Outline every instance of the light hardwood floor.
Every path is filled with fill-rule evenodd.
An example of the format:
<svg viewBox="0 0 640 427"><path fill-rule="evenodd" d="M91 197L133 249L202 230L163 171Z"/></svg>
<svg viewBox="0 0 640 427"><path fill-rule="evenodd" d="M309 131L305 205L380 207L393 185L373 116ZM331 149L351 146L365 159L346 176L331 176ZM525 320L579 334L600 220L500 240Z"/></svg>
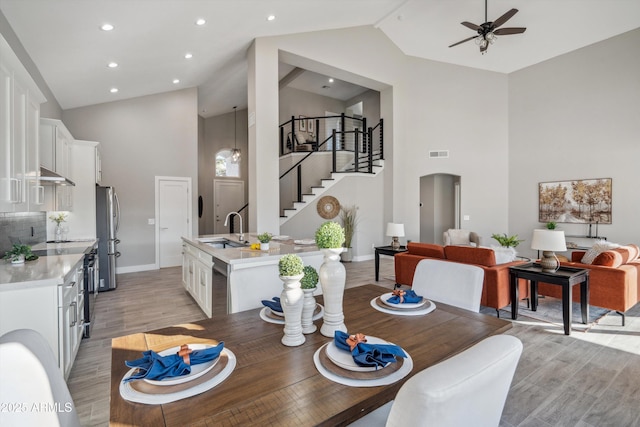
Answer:
<svg viewBox="0 0 640 427"><path fill-rule="evenodd" d="M537 427L560 426L593 427L606 426L625 427L640 426L640 313L640 304L627 313L627 325L623 328L617 315L608 315L587 333L573 331L571 336L564 336L558 326L532 321L517 321L509 332L524 341L524 349L502 417L501 427ZM111 338L118 336L204 319L204 315L181 285L181 269L177 267L148 272L118 275L118 289L100 294L96 304L96 321L91 338L83 340L68 382L74 400L83 426L107 426L109 422L109 396L111 353ZM347 288L375 282L373 261L347 263ZM382 257L380 285L392 288L394 275L392 258ZM495 315L495 310L485 310L490 315Z"/></svg>

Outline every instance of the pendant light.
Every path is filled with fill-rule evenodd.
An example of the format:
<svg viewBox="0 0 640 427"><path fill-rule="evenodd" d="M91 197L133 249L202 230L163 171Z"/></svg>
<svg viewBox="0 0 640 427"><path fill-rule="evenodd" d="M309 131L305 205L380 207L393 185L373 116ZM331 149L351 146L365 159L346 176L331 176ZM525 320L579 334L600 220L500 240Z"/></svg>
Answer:
<svg viewBox="0 0 640 427"><path fill-rule="evenodd" d="M234 106L234 149L232 150L231 161L232 163L236 164L239 162L241 155L241 151L237 147L237 106Z"/></svg>

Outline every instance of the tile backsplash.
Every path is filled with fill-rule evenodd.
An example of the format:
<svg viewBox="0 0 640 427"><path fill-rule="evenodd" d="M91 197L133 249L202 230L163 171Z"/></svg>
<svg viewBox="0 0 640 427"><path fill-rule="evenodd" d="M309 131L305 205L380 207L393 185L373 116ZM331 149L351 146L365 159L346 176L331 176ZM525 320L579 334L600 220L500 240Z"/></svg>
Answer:
<svg viewBox="0 0 640 427"><path fill-rule="evenodd" d="M4 253L10 249L14 243L19 243L32 245L46 241L46 212L34 212L32 213L0 213L0 258L4 256Z"/></svg>

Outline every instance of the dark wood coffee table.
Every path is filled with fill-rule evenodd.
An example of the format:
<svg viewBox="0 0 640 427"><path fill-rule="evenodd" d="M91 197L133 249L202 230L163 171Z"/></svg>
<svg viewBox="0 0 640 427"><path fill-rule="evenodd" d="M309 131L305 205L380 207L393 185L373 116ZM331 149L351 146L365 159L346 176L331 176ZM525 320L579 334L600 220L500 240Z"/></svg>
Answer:
<svg viewBox="0 0 640 427"><path fill-rule="evenodd" d="M389 244L388 246L375 247L375 282L379 281L379 274L380 254L384 255L393 256L398 253L407 252L406 246L400 246L400 248L396 250L392 248Z"/></svg>
<svg viewBox="0 0 640 427"><path fill-rule="evenodd" d="M536 312L538 303L538 282L542 282L562 286L563 322L565 335L570 335L571 331L572 309L572 290L574 285L580 284L580 299L582 319L582 323L586 324L588 320L589 273L588 269L577 268L561 266L557 271L551 272L544 271L539 264L534 263L509 267L511 294L511 303L512 319L516 321L518 314L518 296L519 290L517 285L519 278L529 280L531 284L531 310Z"/></svg>

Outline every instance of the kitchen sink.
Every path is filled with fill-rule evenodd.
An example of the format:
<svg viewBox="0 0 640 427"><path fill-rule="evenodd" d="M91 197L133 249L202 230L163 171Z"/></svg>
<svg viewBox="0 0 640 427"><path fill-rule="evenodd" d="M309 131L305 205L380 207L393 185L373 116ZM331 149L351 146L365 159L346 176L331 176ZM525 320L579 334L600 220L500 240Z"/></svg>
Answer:
<svg viewBox="0 0 640 427"><path fill-rule="evenodd" d="M198 239L199 242L205 244L214 248L224 249L229 248L243 247L247 246L249 242L245 241L235 241L220 237L214 237L210 238L206 238Z"/></svg>

